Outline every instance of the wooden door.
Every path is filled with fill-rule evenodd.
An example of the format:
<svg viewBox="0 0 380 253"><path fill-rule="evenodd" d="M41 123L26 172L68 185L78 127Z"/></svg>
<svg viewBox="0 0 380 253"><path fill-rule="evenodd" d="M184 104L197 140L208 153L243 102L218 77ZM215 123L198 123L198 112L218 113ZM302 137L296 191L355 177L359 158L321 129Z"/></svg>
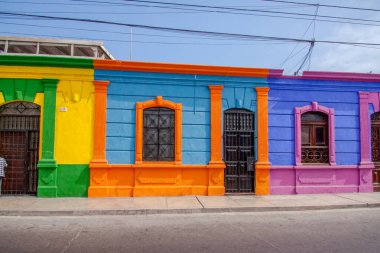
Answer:
<svg viewBox="0 0 380 253"><path fill-rule="evenodd" d="M374 162L375 168L373 171L373 181L374 191L380 192L380 112L379 112L377 113L372 114L371 119L372 126L371 127L371 137L372 157L372 161Z"/></svg>
<svg viewBox="0 0 380 253"><path fill-rule="evenodd" d="M254 173L253 169L254 155L254 130L255 126L254 117L254 113L243 109L232 109L226 111L224 114L224 160L226 164L225 177L225 185L226 193L254 193Z"/></svg>
<svg viewBox="0 0 380 253"><path fill-rule="evenodd" d="M13 195L28 194L37 195L38 172L37 167L39 151L40 112L40 107L35 104L27 102L11 102L0 107L0 156L5 158L8 164L6 171L5 177L2 184L2 194L9 194Z"/></svg>

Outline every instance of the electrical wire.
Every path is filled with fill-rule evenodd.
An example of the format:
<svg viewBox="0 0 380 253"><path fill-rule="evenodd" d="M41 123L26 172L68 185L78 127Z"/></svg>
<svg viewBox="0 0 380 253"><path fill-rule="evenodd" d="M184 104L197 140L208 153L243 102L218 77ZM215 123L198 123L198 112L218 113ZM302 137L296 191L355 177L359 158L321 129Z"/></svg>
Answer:
<svg viewBox="0 0 380 253"><path fill-rule="evenodd" d="M299 45L301 43L297 43L293 49L290 53L284 60L280 65L279 67L282 68L286 62L290 59L291 59L291 57L293 53ZM313 24L315 25L315 20L313 20L309 25L303 34L301 38L303 39L306 35L309 30ZM318 11L318 7L317 6L315 13L315 18ZM314 32L313 33L313 39L314 37ZM315 26L314 27L314 31L315 31Z"/></svg>
<svg viewBox="0 0 380 253"><path fill-rule="evenodd" d="M115 22L111 21L80 18L61 17L41 15L25 14L10 12L6 12L0 11L0 15L6 15L26 17L31 17L44 18L50 20L60 20L81 22L112 25L129 27L162 31L169 32L190 34L201 35L207 35L215 37L225 37L246 39L255 40L271 40L275 41L296 42L311 43L312 41L315 43L337 44L352 45L359 45L376 46L380 46L380 43L356 42L343 41L323 40L313 40L301 39L285 37L267 36L246 34L232 33L227 33L219 32L177 28L158 26L145 25L128 23Z"/></svg>
<svg viewBox="0 0 380 253"><path fill-rule="evenodd" d="M312 14L293 12L284 12L254 9L215 6L201 5L188 4L174 3L154 1L132 0L124 0L124 2L135 2L140 4L132 4L109 2L105 1L87 0L70 0L76 2L85 2L92 3L103 4L107 3L121 6L124 5L139 7L169 8L170 9L193 11L201 13L201 12L212 13L222 13L244 15L250 15L277 18L297 19L302 20L315 20L324 22L352 24L357 25L361 25L380 26L375 24L380 24L380 20L357 18L335 16L323 15L318 15L318 19L313 18L313 19L306 17L314 17L314 15ZM280 14L280 15L257 14L257 12ZM54 13L52 12L34 12L37 13ZM231 10L240 11L244 12L231 12ZM148 14L162 14L160 13L145 13ZM307 6L316 6L316 4L311 4ZM143 4L141 3L149 3L150 5ZM246 12L254 12L254 14L248 13ZM160 5L151 5L153 4L162 4ZM288 15L289 16L280 16L282 15ZM189 7L193 7L190 10ZM224 10L230 10L228 11L222 11ZM117 12L112 14L118 14ZM194 8L195 7L199 9L195 9Z"/></svg>
<svg viewBox="0 0 380 253"><path fill-rule="evenodd" d="M262 45L264 44L258 42L244 43L203 43L181 42L175 42L153 41L148 41L134 40L133 43L150 44L171 45L184 45L211 46L209 45L216 46L241 46ZM94 40L98 40L114 42L123 42L128 43L131 41L114 39L91 38L86 38L76 37L74 38L58 36L48 35L47 36L50 37L66 39L73 39ZM33 33L23 33L11 32L7 32L7 34L20 35L42 36L46 36L46 35L37 34ZM266 42L265 45L269 44L274 45L287 44L290 42L269 42L271 43Z"/></svg>
<svg viewBox="0 0 380 253"><path fill-rule="evenodd" d="M315 4L311 3L299 2L292 1L276 0L258 0L261 1L269 2L282 3L293 4L309 6L315 6L317 5L321 7L333 8L348 9L352 10L369 11L380 12L380 9L366 8L357 7L349 6L336 5L320 4L321 3Z"/></svg>
<svg viewBox="0 0 380 253"><path fill-rule="evenodd" d="M122 0L125 2L135 2L140 3L157 4L173 6L189 7L194 8L208 9L215 10L213 9L222 10L236 11L251 12L261 12L275 14L280 14L301 16L314 17L314 15L305 13L293 12L274 11L266 10L251 9L243 8L230 7L212 6L208 5L188 4L179 3L165 2L158 1L136 0ZM375 20L358 18L344 17L327 15L318 15L318 17L324 18L344 20L370 22L380 23L380 21L379 20ZM89 1L87 0L70 0L75 2L80 1ZM206 10L209 11L211 10Z"/></svg>
<svg viewBox="0 0 380 253"><path fill-rule="evenodd" d="M314 20L314 18L300 17L296 17L277 15L262 14L254 13L239 13L235 12L217 11L212 11L210 12L199 10L192 9L197 12L190 12L188 8L168 8L170 9L174 9L187 10L188 13L197 13L202 14L200 13L217 14L224 13L236 15L242 15L260 17L279 18L283 19L304 20ZM357 22L342 21L336 20L322 19L318 18L317 21L332 23L346 24L357 25L368 26L372 26L379 27L380 25L380 24L376 24ZM154 6L144 5L133 5L132 3L132 6L145 7L156 7ZM156 6L158 9L159 8L165 8L167 7ZM158 13L145 13L148 14L160 14ZM176 12L174 13L178 13L180 12ZM87 13L90 14L92 13Z"/></svg>

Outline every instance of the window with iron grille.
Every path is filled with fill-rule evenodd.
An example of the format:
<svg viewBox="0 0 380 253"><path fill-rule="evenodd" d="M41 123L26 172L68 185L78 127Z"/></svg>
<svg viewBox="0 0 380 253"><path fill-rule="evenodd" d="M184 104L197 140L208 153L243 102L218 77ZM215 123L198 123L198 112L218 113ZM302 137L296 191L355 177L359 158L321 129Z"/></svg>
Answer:
<svg viewBox="0 0 380 253"><path fill-rule="evenodd" d="M328 145L329 141L328 130L328 117L326 114L319 112L308 112L301 115L301 126L302 144L302 148L301 155L302 163L329 163L329 149Z"/></svg>
<svg viewBox="0 0 380 253"><path fill-rule="evenodd" d="M174 110L168 108L160 107L155 107L151 108L143 109L143 161L174 161L175 139L175 115Z"/></svg>

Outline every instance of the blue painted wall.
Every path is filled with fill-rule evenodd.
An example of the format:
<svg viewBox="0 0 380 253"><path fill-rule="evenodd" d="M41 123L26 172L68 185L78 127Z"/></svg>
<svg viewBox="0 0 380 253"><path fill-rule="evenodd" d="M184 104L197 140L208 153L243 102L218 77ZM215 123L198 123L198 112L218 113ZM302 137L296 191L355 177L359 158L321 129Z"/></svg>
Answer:
<svg viewBox="0 0 380 253"><path fill-rule="evenodd" d="M270 78L268 80L270 89L269 94L269 158L272 165L295 165L294 144L294 108L309 105L314 101L321 105L335 109L335 135L336 161L338 165L357 165L360 160L359 100L358 91L379 91L380 83L349 82L327 81L292 79Z"/></svg>
<svg viewBox="0 0 380 253"><path fill-rule="evenodd" d="M100 70L95 70L95 80L109 80L110 84L108 88L107 107L106 158L110 164L133 164L135 160L135 103L153 99L157 96L163 96L163 99L182 104L183 111L182 120L182 154L183 164L208 164L210 157L210 94L208 85L224 85L223 96L223 110L237 107L249 109L254 111L256 107L256 94L254 90L254 86L267 86L266 79L257 78L232 77L197 75L136 72Z"/></svg>

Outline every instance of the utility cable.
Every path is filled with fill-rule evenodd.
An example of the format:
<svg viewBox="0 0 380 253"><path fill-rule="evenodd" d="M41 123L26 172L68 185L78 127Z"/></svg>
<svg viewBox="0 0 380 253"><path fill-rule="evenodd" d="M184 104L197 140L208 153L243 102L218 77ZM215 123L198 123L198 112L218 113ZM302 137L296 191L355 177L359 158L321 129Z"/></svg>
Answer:
<svg viewBox="0 0 380 253"><path fill-rule="evenodd" d="M293 57L291 57L293 53L299 45L301 43L297 43L294 47L292 51L290 53L284 60L280 65L279 67L282 68L287 61L292 58ZM313 24L315 25L315 20L313 20L309 25L303 34L301 38L303 39ZM316 8L315 13L315 18L318 12L318 8ZM314 25L313 37L314 39L314 35L315 27Z"/></svg>
<svg viewBox="0 0 380 253"><path fill-rule="evenodd" d="M267 36L233 33L227 33L219 32L177 28L157 26L143 25L137 24L125 23L102 20L79 18L61 17L41 15L25 14L16 13L12 12L6 12L0 11L0 15L8 15L26 17L30 17L43 18L51 20L60 20L82 22L101 24L113 25L146 29L156 30L160 31L180 33L202 35L207 35L217 37L226 37L246 39L257 40L271 40L276 41L295 42L312 43L310 42L319 43L334 44L355 45L380 46L380 43L356 42L343 41L323 40L314 40L301 39L285 37Z"/></svg>
<svg viewBox="0 0 380 253"><path fill-rule="evenodd" d="M319 4L321 3L316 4L303 2L287 1L283 0L258 0L261 1L269 2L282 3L293 4L310 6L314 6L319 5L320 7L337 8L354 10L367 11L369 11L380 12L380 9L367 8L348 6L337 5Z"/></svg>
<svg viewBox="0 0 380 253"><path fill-rule="evenodd" d="M252 12L262 12L266 13L279 14L292 15L301 16L314 17L314 15L305 13L291 12L276 11L264 10L251 9L243 8L228 7L216 6L205 5L191 4L176 3L168 2L155 1L139 0L122 0L125 2L135 2L140 3L157 4L173 6L189 7L194 8L209 9L214 10L212 9L223 10L235 11ZM318 17L324 18L337 19L343 20L371 22L380 23L380 21L379 20L375 20L358 18L342 17L338 16L322 15L318 15ZM85 1L83 0L71 0L75 2L78 1Z"/></svg>

